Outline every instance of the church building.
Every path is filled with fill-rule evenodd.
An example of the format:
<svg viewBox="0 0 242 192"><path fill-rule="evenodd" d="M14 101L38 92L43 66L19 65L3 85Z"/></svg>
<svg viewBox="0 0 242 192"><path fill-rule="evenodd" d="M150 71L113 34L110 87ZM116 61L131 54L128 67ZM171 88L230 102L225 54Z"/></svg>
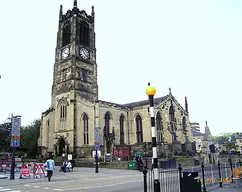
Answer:
<svg viewBox="0 0 242 192"><path fill-rule="evenodd" d="M151 142L151 133L148 95L147 100L124 104L120 104L99 100L98 93L98 82L95 39L95 15L93 7L90 15L83 10L78 9L76 0L74 0L74 4L72 9L63 14L63 9L60 5L59 18L59 26L57 34L57 43L56 47L51 100L51 105L49 109L42 113L40 136L38 141L38 145L41 155L52 153L60 157L63 153L68 154L73 154L74 158L91 156L95 146L100 148L102 154L113 154L113 148L119 146L124 146L130 149L129 154L141 149L145 142ZM193 140L189 118L187 99L185 96L185 103L184 108L174 97L169 89L168 95L154 98L157 133L157 143L161 153L177 154L184 152L194 151Z"/></svg>

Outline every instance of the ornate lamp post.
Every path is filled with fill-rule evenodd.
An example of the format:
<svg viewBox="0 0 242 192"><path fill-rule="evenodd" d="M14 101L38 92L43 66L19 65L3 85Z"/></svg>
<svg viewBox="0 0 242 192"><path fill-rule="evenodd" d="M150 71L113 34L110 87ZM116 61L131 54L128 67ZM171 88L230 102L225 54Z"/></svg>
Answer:
<svg viewBox="0 0 242 192"><path fill-rule="evenodd" d="M156 91L155 87L151 86L150 87L150 83L148 83L148 87L146 89L146 94L147 94L149 98L150 108L149 112L150 112L151 125L152 141L153 160L154 166L154 192L160 192L160 185L158 173L158 165L157 150L156 133L155 119L154 114L154 96L156 92Z"/></svg>

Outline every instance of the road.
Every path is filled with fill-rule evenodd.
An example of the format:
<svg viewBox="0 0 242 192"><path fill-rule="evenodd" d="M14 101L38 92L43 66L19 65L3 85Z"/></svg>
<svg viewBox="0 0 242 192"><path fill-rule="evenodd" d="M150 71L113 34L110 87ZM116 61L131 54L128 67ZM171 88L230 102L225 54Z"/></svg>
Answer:
<svg viewBox="0 0 242 192"><path fill-rule="evenodd" d="M33 179L20 179L16 176L15 180L4 179L0 179L0 191L13 192L45 192L68 191L73 192L77 191L90 192L127 192L131 191L134 192L138 192L143 191L143 175L140 171L125 170L103 169L99 169L99 173L95 173L94 168L76 168L74 172L66 173L55 171L54 175L51 182L47 182L47 178ZM160 174L161 190L163 192L173 191L174 192L179 192L179 179L178 170L176 169L174 170L168 170L164 171ZM205 167L205 178L217 178L216 183L206 182L207 192L219 186L218 169L215 167ZM229 168L227 165L225 169L225 167L221 169L221 176L225 178L229 175ZM200 168L194 169L200 172L199 175L201 176ZM148 178L148 184L150 184L149 180ZM152 176L149 173L148 176Z"/></svg>
<svg viewBox="0 0 242 192"><path fill-rule="evenodd" d="M51 182L47 182L47 178L33 179L17 179L13 180L5 179L0 180L0 191L11 192L47 192L68 191L73 192L77 191L88 192L97 192L95 191L104 192L126 192L130 191L135 192L139 192L143 190L142 173L137 171L121 170L116 170L100 169L99 173L94 173L94 169L84 168L77 168L74 172L68 173L61 173L56 171L53 177Z"/></svg>

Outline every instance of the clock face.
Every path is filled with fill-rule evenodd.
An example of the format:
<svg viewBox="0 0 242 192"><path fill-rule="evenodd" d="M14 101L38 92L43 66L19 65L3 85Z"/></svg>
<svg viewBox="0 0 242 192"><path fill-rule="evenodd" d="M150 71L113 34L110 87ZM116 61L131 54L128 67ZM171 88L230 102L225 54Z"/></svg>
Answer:
<svg viewBox="0 0 242 192"><path fill-rule="evenodd" d="M89 50L87 48L83 47L81 47L79 51L80 57L85 60L88 60L89 58Z"/></svg>
<svg viewBox="0 0 242 192"><path fill-rule="evenodd" d="M66 49L63 49L61 53L61 57L62 59L66 59L69 55L70 51L69 48L64 48Z"/></svg>
<svg viewBox="0 0 242 192"><path fill-rule="evenodd" d="M15 121L14 124L15 126L19 126L19 122L17 121Z"/></svg>

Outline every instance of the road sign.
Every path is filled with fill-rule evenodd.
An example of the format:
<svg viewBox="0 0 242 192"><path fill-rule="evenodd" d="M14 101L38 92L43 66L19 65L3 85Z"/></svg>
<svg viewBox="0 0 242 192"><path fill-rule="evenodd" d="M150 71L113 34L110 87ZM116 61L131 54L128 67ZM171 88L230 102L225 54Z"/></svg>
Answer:
<svg viewBox="0 0 242 192"><path fill-rule="evenodd" d="M11 147L20 147L20 139L15 139L11 138Z"/></svg>
<svg viewBox="0 0 242 192"><path fill-rule="evenodd" d="M11 124L12 124L11 133L11 144L10 142L11 147L20 147L20 132L21 122L21 118L19 117L12 117Z"/></svg>
<svg viewBox="0 0 242 192"><path fill-rule="evenodd" d="M37 174L44 175L45 173L43 167L39 166L41 165L39 163L34 171L34 174L37 175Z"/></svg>
<svg viewBox="0 0 242 192"><path fill-rule="evenodd" d="M100 148L100 144L95 144L95 150L99 150Z"/></svg>

